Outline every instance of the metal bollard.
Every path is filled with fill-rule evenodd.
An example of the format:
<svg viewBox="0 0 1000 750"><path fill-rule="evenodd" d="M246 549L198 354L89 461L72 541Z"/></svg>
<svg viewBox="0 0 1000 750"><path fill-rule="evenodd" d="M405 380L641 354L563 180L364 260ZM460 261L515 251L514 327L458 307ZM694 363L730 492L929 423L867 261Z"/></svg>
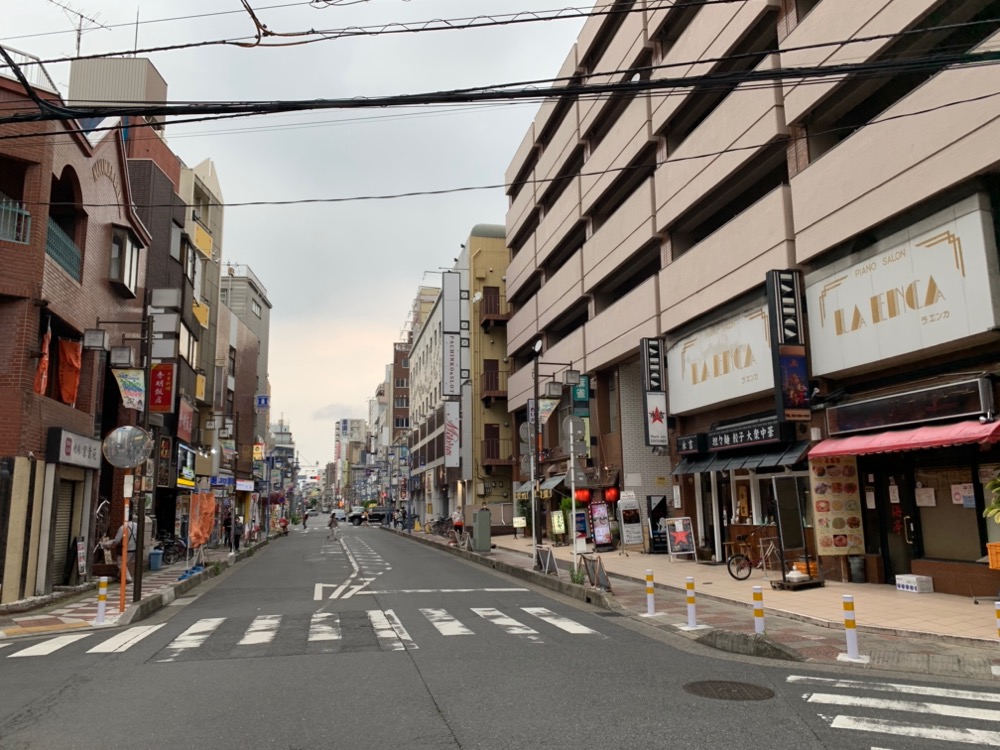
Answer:
<svg viewBox="0 0 1000 750"><path fill-rule="evenodd" d="M646 585L647 616L653 616L655 613L654 586L653 571L647 568L645 573Z"/></svg>
<svg viewBox="0 0 1000 750"><path fill-rule="evenodd" d="M1000 638L1000 600L995 603L995 610L997 626L998 638Z"/></svg>
<svg viewBox="0 0 1000 750"><path fill-rule="evenodd" d="M98 599L98 607L95 622L95 624L103 624L105 620L107 598L108 576L99 576Z"/></svg>
<svg viewBox="0 0 1000 750"><path fill-rule="evenodd" d="M764 612L763 605L763 591L761 586L753 586L753 611L754 617L755 633L760 634L764 634L765 630Z"/></svg>
<svg viewBox="0 0 1000 750"><path fill-rule="evenodd" d="M853 660L859 660L860 657L859 652L855 616L853 595L843 595L844 622L846 635L847 649L847 658Z"/></svg>
<svg viewBox="0 0 1000 750"><path fill-rule="evenodd" d="M694 577L686 577L687 609L688 622L687 627L691 629L697 628L696 607L696 598Z"/></svg>

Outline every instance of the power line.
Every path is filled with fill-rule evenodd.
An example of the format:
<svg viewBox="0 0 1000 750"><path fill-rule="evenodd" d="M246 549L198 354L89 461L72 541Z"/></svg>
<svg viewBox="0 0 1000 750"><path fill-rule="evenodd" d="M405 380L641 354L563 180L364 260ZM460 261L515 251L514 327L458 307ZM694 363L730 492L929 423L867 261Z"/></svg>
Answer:
<svg viewBox="0 0 1000 750"><path fill-rule="evenodd" d="M856 126L846 125L798 136L786 136L763 143L727 148L712 152L680 157L668 157L666 161L649 164L606 169L593 172L580 172L571 175L516 181L518 185L542 185L571 178L599 176L712 158L733 153L758 150L779 143L790 143L860 129ZM233 202L208 202L206 206L228 208L322 204L332 204L391 200L416 197L430 197L451 194L511 188L513 184L498 183L494 184L383 194L326 198L314 198L279 200L264 200ZM932 113L960 105L976 103L1000 97L1000 91L948 102L921 110L883 117L864 124L865 128ZM76 206L82 208L111 208L126 205L118 203L85 203L39 202L24 201L26 206ZM131 204L136 208L173 208L173 203L160 204Z"/></svg>

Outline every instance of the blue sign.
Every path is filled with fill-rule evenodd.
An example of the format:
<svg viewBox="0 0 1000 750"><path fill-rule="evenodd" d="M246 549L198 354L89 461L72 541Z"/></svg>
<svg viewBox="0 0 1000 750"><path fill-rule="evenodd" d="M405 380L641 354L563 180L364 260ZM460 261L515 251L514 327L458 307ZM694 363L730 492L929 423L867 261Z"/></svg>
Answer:
<svg viewBox="0 0 1000 750"><path fill-rule="evenodd" d="M233 486L235 483L235 478L231 476L212 476L210 479L210 486L216 487Z"/></svg>
<svg viewBox="0 0 1000 750"><path fill-rule="evenodd" d="M265 410L269 409L269 396L262 394L260 395L256 395L255 399L256 405L256 409L261 410Z"/></svg>

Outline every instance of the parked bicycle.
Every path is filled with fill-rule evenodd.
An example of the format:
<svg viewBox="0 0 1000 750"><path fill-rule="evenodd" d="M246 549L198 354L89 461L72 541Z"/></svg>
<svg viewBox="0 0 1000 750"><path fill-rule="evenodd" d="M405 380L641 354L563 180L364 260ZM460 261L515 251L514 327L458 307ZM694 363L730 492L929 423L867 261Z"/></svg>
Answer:
<svg viewBox="0 0 1000 750"><path fill-rule="evenodd" d="M430 528L431 533L441 536L448 536L450 532L454 530L454 523L450 517L442 516L431 523Z"/></svg>
<svg viewBox="0 0 1000 750"><path fill-rule="evenodd" d="M734 552L727 561L727 570L732 577L737 580L743 580L748 579L754 569L768 570L773 569L780 570L783 565L790 565L783 560L781 552L776 543L776 538L764 536L775 531L773 526L762 525L755 528L747 534L738 535L735 542L732 546Z"/></svg>
<svg viewBox="0 0 1000 750"><path fill-rule="evenodd" d="M157 541L154 548L163 550L163 565L170 565L179 560L185 559L187 554L187 546L184 540L167 532L161 532L157 537Z"/></svg>

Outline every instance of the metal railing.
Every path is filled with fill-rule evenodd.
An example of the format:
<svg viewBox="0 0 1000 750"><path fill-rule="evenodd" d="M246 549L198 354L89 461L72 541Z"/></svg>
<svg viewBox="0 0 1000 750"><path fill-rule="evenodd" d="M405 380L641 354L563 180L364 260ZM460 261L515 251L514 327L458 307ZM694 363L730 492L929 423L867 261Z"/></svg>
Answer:
<svg viewBox="0 0 1000 750"><path fill-rule="evenodd" d="M487 294L479 303L479 310L482 321L499 321L508 320L511 316L511 308L503 294Z"/></svg>
<svg viewBox="0 0 1000 750"><path fill-rule="evenodd" d="M0 199L0 240L21 244L30 244L31 215L21 202L9 199Z"/></svg>
<svg viewBox="0 0 1000 750"><path fill-rule="evenodd" d="M480 397L506 397L508 385L508 373L505 371L486 371L481 374L480 393Z"/></svg>
<svg viewBox="0 0 1000 750"><path fill-rule="evenodd" d="M54 220L50 217L48 221L48 232L46 246L46 254L52 258L77 281L82 281L82 253L75 243Z"/></svg>
<svg viewBox="0 0 1000 750"><path fill-rule="evenodd" d="M482 464L489 466L513 464L512 443L511 439L507 438L490 438L481 440L481 456Z"/></svg>

